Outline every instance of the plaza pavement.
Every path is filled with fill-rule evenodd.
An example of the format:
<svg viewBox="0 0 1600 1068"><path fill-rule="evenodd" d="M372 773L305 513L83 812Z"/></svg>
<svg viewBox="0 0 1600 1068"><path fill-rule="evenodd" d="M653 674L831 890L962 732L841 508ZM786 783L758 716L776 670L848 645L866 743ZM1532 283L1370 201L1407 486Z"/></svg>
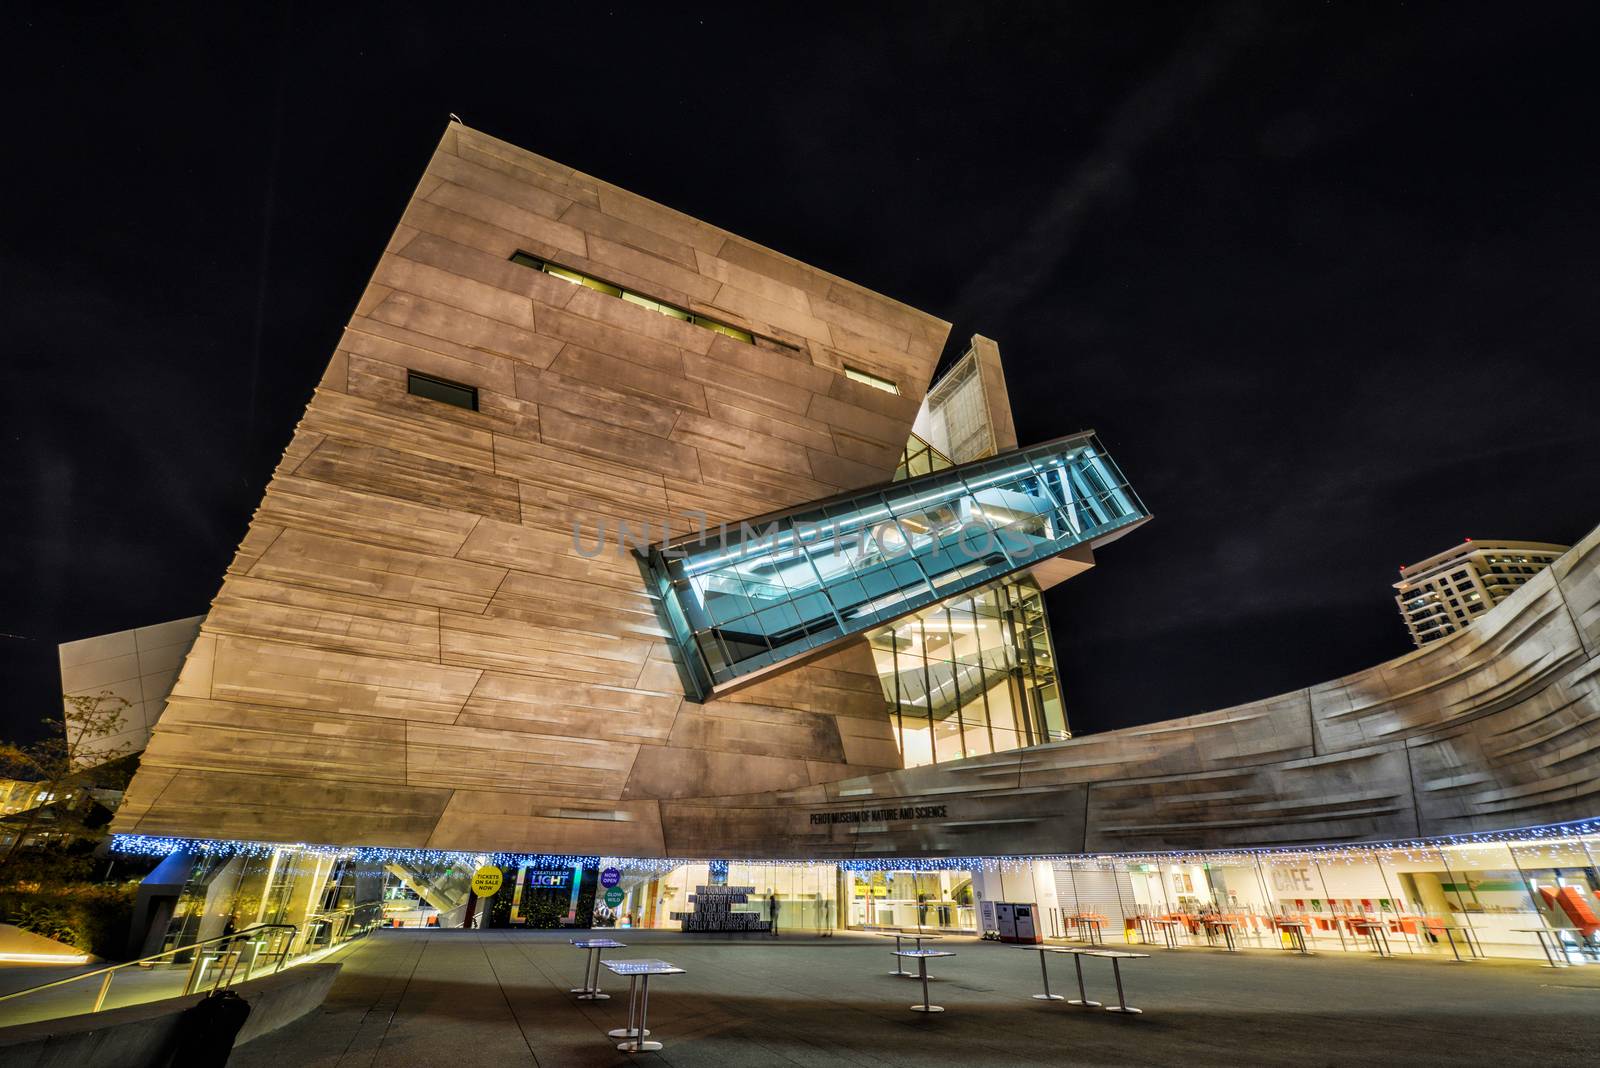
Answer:
<svg viewBox="0 0 1600 1068"><path fill-rule="evenodd" d="M581 984L585 954L566 943L573 932L384 930L338 955L345 967L321 1011L234 1051L236 1068L399 1068L403 1066L664 1064L673 1066L886 1065L949 1068L1052 1064L1271 1065L1571 1065L1600 1063L1600 966L1553 970L1530 963L1487 961L1455 966L1438 959L1327 954L1308 958L1270 949L1234 954L1203 948L1160 950L1124 965L1128 1002L1147 1011L1135 1018L1030 999L1040 989L1037 953L953 937L938 944L959 956L934 962L933 1000L948 1010L934 1017L908 1011L921 992L917 982L889 977L892 943L872 936L736 938L625 930L611 933L631 946L607 955L664 958L689 972L651 981L650 1024L661 1053L622 1055L604 1032L626 1023L626 983L601 970L611 1001L577 1002L567 991ZM1091 998L1114 1003L1109 963L1085 960ZM1073 996L1071 958L1051 957L1052 989Z"/></svg>

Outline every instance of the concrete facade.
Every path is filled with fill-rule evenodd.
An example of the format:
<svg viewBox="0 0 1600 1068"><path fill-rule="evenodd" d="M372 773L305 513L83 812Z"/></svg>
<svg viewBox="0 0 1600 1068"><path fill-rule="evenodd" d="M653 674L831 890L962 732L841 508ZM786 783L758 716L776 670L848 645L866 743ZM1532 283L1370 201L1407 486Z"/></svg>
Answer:
<svg viewBox="0 0 1600 1068"><path fill-rule="evenodd" d="M1463 632L1365 672L1230 709L1070 741L902 770L872 655L864 641L703 704L688 701L637 560L616 550L588 554L599 523L685 527L686 512L730 522L887 481L898 463L949 329L946 323L488 136L452 124L441 142L250 524L113 826L121 834L634 857L830 858L1055 854L1383 840L1591 818L1600 806L1593 749L1600 743L1600 533L1592 535ZM519 251L751 333L747 342L509 261ZM1014 441L997 348L974 338L976 394L991 428L977 453ZM407 394L408 370L476 388L473 411ZM845 363L896 382L898 395L846 378ZM1093 563L1088 554L1055 562L1061 576Z"/></svg>
<svg viewBox="0 0 1600 1068"><path fill-rule="evenodd" d="M620 551L584 556L599 523L688 527L684 512L730 521L888 480L946 339L949 324L551 161L453 123L444 135L251 522L116 820L116 831L213 837L508 849L662 851L659 803L666 798L796 787L899 766L873 661L863 642L721 701L687 704L637 563ZM508 261L519 251L751 332L748 343ZM407 394L408 370L476 387L476 412ZM845 362L897 383L898 396L846 378Z"/></svg>
<svg viewBox="0 0 1600 1068"><path fill-rule="evenodd" d="M985 757L895 772L762 797L734 797L663 805L664 834L673 856L698 856L712 849L742 856L842 858L1066 854L1201 849L1391 840L1508 829L1592 818L1600 804L1600 538L1599 528L1465 631L1364 671L1247 705ZM874 815L858 823L849 813Z"/></svg>
<svg viewBox="0 0 1600 1068"><path fill-rule="evenodd" d="M202 615L164 623L105 634L60 644L58 652L64 696L96 695L106 690L128 701L130 707L123 712L123 731L84 745L87 752L97 749L116 750L124 754L143 750L177 680L180 667L198 636Z"/></svg>

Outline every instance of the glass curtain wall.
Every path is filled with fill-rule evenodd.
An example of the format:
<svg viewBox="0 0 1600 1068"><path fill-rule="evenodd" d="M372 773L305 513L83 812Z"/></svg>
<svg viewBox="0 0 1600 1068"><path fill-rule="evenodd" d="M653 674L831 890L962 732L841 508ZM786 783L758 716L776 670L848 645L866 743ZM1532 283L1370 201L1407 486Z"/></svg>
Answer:
<svg viewBox="0 0 1600 1068"><path fill-rule="evenodd" d="M176 903L162 949L169 949L237 932L262 924L286 924L295 927L289 954L302 954L340 942L381 922L383 874L381 866L335 855L285 847L261 854L200 857L197 861Z"/></svg>
<svg viewBox="0 0 1600 1068"><path fill-rule="evenodd" d="M949 600L868 635L905 768L1020 748L1070 737L1061 701L1042 594L1032 578L1009 578L969 596Z"/></svg>
<svg viewBox="0 0 1600 1068"><path fill-rule="evenodd" d="M997 450L988 401L979 371L977 354L970 349L930 390L914 425L922 439L932 442L956 463L963 463L994 454Z"/></svg>
<svg viewBox="0 0 1600 1068"><path fill-rule="evenodd" d="M848 918L840 915L839 871L834 864L730 863L726 865L725 886L747 889L747 900L731 907L734 912L750 914L770 923L773 917L772 902L777 899L777 932L818 933L838 927ZM680 930L683 916L694 911L697 903L690 900L700 887L723 882L720 873L714 878L710 863L687 863L671 867L634 867L624 858L602 858L600 865L619 869L622 900L616 907L596 910L595 926Z"/></svg>
<svg viewBox="0 0 1600 1068"><path fill-rule="evenodd" d="M951 459L924 439L914 433L910 436L894 475L893 481L901 481L905 479L918 477L955 466Z"/></svg>
<svg viewBox="0 0 1600 1068"><path fill-rule="evenodd" d="M844 873L849 900L848 923L851 927L889 927L910 930L956 931L972 932L978 930L972 874L964 870L909 871L848 871Z"/></svg>
<svg viewBox="0 0 1600 1068"><path fill-rule="evenodd" d="M1470 954L1572 965L1600 964L1600 834L1584 833L1530 835L1509 841L1419 843L1371 848L1356 846L1301 850L1059 857L1049 862L1002 860L1000 894L1041 907L1041 931L1066 934L1081 913L1100 916L1106 936L1163 941L1166 929L1192 945L1216 938L1216 920L1228 924L1242 946L1281 948L1287 923L1303 930L1312 951L1384 952L1446 959ZM979 930L972 869L922 870L916 862L890 862L880 871L831 862L665 861L601 858L600 868L617 867L621 901L604 908L594 893L594 872L572 869L511 868L500 898L523 909L509 924L640 927L678 930L698 887L720 883L749 890L731 910L769 923L776 898L779 933L870 927L955 931ZM425 910L456 927L461 875L486 856L463 863L397 857L377 862L290 847L259 854L199 857L174 912L164 948L171 948L269 923L294 924L287 958L299 959L379 923L392 908ZM275 960L281 942L228 949L247 956L242 975L257 958ZM530 893L547 895L560 912L545 924L530 915ZM410 891L385 902L385 881ZM1031 868L1035 878L1012 876Z"/></svg>
<svg viewBox="0 0 1600 1068"><path fill-rule="evenodd" d="M709 538L687 537L649 549L647 563L696 698L800 655L816 653L938 601L970 593L1030 565L1142 522L1149 514L1094 436L1081 434L853 495L815 502L789 512L749 520Z"/></svg>
<svg viewBox="0 0 1600 1068"><path fill-rule="evenodd" d="M1149 919L1176 921L1189 940L1204 940L1208 917L1227 918L1247 944L1276 945L1281 935L1277 920L1302 924L1313 949L1373 952L1376 938L1390 954L1476 955L1546 960L1546 944L1558 964L1600 963L1600 875L1593 855L1600 838L1576 835L1566 840L1536 839L1506 843L1419 844L1405 849L1360 849L1253 854L1208 854L1120 858L1131 874L1137 913Z"/></svg>

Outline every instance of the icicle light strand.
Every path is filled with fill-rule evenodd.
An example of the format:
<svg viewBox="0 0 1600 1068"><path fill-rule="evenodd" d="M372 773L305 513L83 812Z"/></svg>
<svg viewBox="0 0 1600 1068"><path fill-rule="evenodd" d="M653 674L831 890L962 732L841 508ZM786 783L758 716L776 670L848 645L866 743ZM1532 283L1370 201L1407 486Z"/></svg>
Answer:
<svg viewBox="0 0 1600 1068"><path fill-rule="evenodd" d="M1132 864L1236 864L1317 862L1321 863L1422 862L1444 849L1467 849L1509 846L1532 858L1552 856L1578 839L1600 835L1600 819L1519 829L1373 843L1115 853L996 856L844 858L837 859L729 858L638 858L536 853L453 851L431 849L218 840L122 834L112 836L112 851L127 856L165 857L179 852L202 856L266 857L281 849L315 856L369 862L423 865L525 867L546 869L615 867L633 873L663 873L682 867L726 859L728 863L757 866L834 867L844 871L869 872L1014 871L1042 862L1092 869L1120 867Z"/></svg>

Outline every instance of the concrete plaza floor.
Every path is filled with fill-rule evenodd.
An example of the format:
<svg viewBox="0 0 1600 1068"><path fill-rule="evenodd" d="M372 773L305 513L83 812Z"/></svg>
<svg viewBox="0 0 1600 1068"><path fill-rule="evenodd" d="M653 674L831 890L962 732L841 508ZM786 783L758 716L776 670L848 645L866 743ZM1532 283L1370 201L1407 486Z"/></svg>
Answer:
<svg viewBox="0 0 1600 1068"><path fill-rule="evenodd" d="M1229 954L1212 949L1150 950L1152 958L1124 963L1128 1002L1147 1011L1132 1017L1032 1000L1041 987L1037 953L955 937L938 944L959 954L933 963L932 1000L948 1010L934 1017L908 1011L921 994L916 981L889 977L892 943L872 936L735 938L638 931L609 932L631 946L607 955L664 958L689 972L652 981L649 1022L662 1052L626 1056L604 1032L626 1024L626 983L601 971L609 1002L577 1002L567 991L581 984L585 954L566 943L572 932L385 930L334 957L345 967L321 1011L236 1050L230 1064L242 1068L397 1068L415 1065L617 1065L632 1061L683 1066L846 1065L949 1066L953 1068L1045 1064L1278 1065L1571 1065L1600 1063L1600 966L1553 970L1530 963L1486 961L1456 966L1436 959L1387 959L1335 954L1306 957L1270 950ZM1084 960L1090 998L1115 1003L1108 961ZM1071 958L1051 956L1051 989L1075 997Z"/></svg>

